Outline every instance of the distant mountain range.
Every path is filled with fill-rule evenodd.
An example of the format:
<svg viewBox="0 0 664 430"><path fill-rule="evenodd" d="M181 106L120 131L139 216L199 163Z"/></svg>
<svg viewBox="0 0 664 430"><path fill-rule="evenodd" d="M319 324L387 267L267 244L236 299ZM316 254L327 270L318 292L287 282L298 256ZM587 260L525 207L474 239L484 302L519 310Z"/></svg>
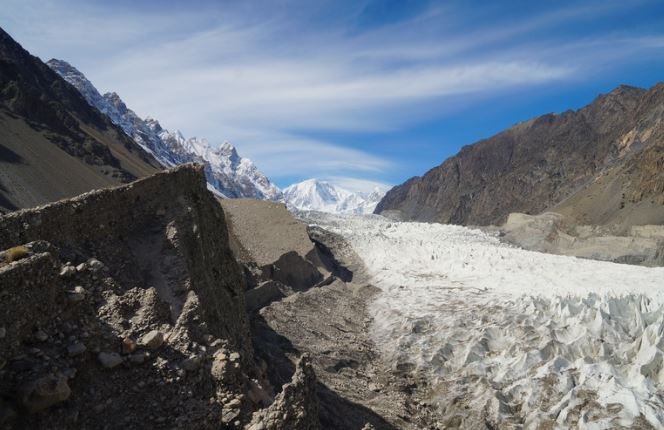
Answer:
<svg viewBox="0 0 664 430"><path fill-rule="evenodd" d="M444 223L481 225L502 223L511 212L538 214L544 211L556 211L582 224L612 224L625 226L664 223L664 84L660 83L649 89L621 86L578 110L544 115L519 124L492 137L462 148L458 154L449 158L420 177L415 177L389 191L376 208L376 213L387 214L406 220L432 221Z"/></svg>
<svg viewBox="0 0 664 430"><path fill-rule="evenodd" d="M169 167L191 162L204 163L209 188L220 196L227 198L251 198L286 202L289 207L303 209L340 213L371 213L384 193L377 191L370 193L356 193L322 181L310 180L288 187L284 193L263 174L251 160L240 156L234 146L227 142L216 148L210 145L206 139L193 138L185 138L180 131L172 132L162 127L158 120L149 117L142 119L124 103L120 96L114 92L101 94L84 74L68 63L57 59L51 59L46 64L77 89L89 104L108 117L112 123L118 126L140 146L164 166Z"/></svg>
<svg viewBox="0 0 664 430"><path fill-rule="evenodd" d="M282 201L292 208L343 213L375 212L409 220L476 225L501 224L512 211L533 214L556 211L582 224L623 225L664 224L664 84L658 84L649 89L621 86L579 110L541 116L519 124L494 136L465 147L437 167L390 190L381 200L381 192L355 193L323 181L310 180L290 186L282 193L250 160L241 157L232 145L211 146L205 139L190 138L163 128L156 119L138 117L115 92L101 95L85 76L66 62L51 59L48 66L30 54L0 28L0 213L33 206L150 175L163 167L195 161L204 164L209 188L222 197L244 197Z"/></svg>
<svg viewBox="0 0 664 430"><path fill-rule="evenodd" d="M386 192L377 188L368 193L354 192L333 184L315 179L310 179L290 186L283 190L283 199L289 207L301 210L309 210L336 213L361 214L369 214L373 212L377 204Z"/></svg>
<svg viewBox="0 0 664 430"><path fill-rule="evenodd" d="M227 142L217 148L212 147L206 139L185 138L180 131L172 132L163 128L157 120L149 117L142 119L126 106L118 94L113 92L101 95L91 82L78 70L65 61L51 58L46 64L80 92L90 105L95 107L118 126L140 146L155 157L165 168L189 162L197 162L205 165L206 176L212 190L224 197L233 198L250 198L276 200L281 199L281 192L256 166L251 160L239 156L235 148Z"/></svg>

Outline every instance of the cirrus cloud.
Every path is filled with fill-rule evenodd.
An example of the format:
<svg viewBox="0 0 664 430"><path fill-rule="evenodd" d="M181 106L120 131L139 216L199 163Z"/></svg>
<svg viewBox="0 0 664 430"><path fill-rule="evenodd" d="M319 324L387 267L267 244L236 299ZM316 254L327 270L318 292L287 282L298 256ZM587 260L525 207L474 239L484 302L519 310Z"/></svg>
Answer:
<svg viewBox="0 0 664 430"><path fill-rule="evenodd" d="M201 1L186 5L177 2L151 3L113 3L76 0L5 0L0 16L1 24L30 50L45 59L59 57L80 68L101 91L115 91L140 115L157 117L165 127L205 137L214 142L232 141L243 155L248 155L272 178L314 176L390 183L399 160L391 159L376 145L363 145L362 136L406 129L432 116L431 103L452 105L462 97L465 104L481 103L489 97L591 76L598 67L662 47L662 33L624 34L611 30L565 32L557 30L603 16L616 16L648 2L592 1L581 6L562 3L524 12L515 6L474 8L457 2L420 4L411 13L377 21L369 14L373 1L341 3L313 2L231 2ZM326 132L356 136L351 139L319 137Z"/></svg>

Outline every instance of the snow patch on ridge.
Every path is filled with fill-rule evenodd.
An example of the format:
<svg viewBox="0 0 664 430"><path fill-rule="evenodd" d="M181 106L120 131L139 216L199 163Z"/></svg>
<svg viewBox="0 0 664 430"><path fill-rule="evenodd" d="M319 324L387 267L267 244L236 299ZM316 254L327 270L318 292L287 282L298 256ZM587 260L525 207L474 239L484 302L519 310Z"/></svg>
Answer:
<svg viewBox="0 0 664 430"><path fill-rule="evenodd" d="M314 222L347 238L365 263L373 283L384 291L371 306L374 338L396 371L423 372L431 383L432 400L446 417L469 429L488 422L500 428L550 426L554 428L611 428L635 425L664 427L664 289L664 268L647 268L537 253L514 248L485 233L458 226L417 223L394 223L380 217L318 215Z"/></svg>

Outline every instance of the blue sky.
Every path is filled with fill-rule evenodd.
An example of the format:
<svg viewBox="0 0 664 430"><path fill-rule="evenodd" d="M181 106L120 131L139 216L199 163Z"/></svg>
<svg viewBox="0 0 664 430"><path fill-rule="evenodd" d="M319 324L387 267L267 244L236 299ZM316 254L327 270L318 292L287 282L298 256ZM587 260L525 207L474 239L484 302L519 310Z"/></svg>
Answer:
<svg viewBox="0 0 664 430"><path fill-rule="evenodd" d="M435 166L464 146L536 115L578 108L621 83L647 87L664 80L664 2L655 0L566 2L498 1L239 1L163 1L3 0L0 25L27 49L44 60L54 57L66 60L84 72L100 91L116 91L140 116L154 116L168 129L180 129L187 136L205 137L215 144L230 141L281 187L312 176L327 179L355 189L365 189L377 184L398 184Z"/></svg>

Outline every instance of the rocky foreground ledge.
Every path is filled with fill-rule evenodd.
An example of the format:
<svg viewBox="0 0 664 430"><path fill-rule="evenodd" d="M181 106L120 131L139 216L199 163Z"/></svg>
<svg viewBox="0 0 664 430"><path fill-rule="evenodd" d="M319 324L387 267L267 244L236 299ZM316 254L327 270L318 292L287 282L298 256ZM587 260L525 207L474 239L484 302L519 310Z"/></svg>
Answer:
<svg viewBox="0 0 664 430"><path fill-rule="evenodd" d="M184 166L121 187L95 191L70 199L0 217L0 368L0 428L66 429L71 428L191 428L314 429L319 427L315 377L309 359L299 360L285 386L274 387L266 377L270 366L255 357L245 303L246 279L231 250L224 212L217 201L206 189L202 167Z"/></svg>

